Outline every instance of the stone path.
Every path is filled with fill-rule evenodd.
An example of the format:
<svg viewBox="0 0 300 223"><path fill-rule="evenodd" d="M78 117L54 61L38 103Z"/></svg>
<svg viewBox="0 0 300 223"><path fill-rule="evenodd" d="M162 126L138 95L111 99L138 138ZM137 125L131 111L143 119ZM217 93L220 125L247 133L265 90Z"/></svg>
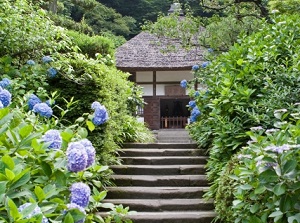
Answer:
<svg viewBox="0 0 300 223"><path fill-rule="evenodd" d="M173 136L163 137L164 143L161 143L158 137L158 143L146 144L126 144L121 157L123 161L123 165L112 166L114 182L117 186L108 188L108 195L104 202L119 204L123 204L124 207L129 206L131 210L138 212L128 217L135 223L210 223L215 215L212 201L207 201L202 198L203 194L208 188L204 167L207 158L202 149L196 149L196 144L190 142L188 138L183 139L182 135L177 138L180 142L176 142L176 133L167 132ZM182 143L186 139L189 143ZM174 143L166 143L168 140Z"/></svg>

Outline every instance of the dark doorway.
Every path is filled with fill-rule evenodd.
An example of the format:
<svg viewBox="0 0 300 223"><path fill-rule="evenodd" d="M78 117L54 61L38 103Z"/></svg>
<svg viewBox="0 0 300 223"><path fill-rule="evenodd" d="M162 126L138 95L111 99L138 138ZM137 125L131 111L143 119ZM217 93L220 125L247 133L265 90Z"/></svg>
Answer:
<svg viewBox="0 0 300 223"><path fill-rule="evenodd" d="M187 119L189 115L189 111L187 106L189 101L189 99L161 99L160 102L160 115L161 119L160 126L162 128L184 128L187 122Z"/></svg>

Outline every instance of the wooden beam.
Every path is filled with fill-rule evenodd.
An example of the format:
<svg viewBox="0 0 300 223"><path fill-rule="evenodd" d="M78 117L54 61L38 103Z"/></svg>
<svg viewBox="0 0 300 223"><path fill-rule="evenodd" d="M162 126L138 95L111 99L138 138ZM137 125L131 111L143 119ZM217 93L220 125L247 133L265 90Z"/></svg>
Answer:
<svg viewBox="0 0 300 223"><path fill-rule="evenodd" d="M156 94L156 71L153 71L153 95L155 98Z"/></svg>

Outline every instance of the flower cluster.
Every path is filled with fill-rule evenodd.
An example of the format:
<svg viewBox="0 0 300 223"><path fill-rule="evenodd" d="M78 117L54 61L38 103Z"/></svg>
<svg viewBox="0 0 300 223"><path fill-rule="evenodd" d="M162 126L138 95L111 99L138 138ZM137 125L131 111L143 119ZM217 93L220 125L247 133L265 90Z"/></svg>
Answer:
<svg viewBox="0 0 300 223"><path fill-rule="evenodd" d="M56 76L57 72L58 71L54 68L52 67L47 70L48 75L50 78L54 78Z"/></svg>
<svg viewBox="0 0 300 223"><path fill-rule="evenodd" d="M33 213L28 214L25 218L25 219L29 219L37 215L42 214L42 212L39 206L35 206L37 207L31 212ZM26 203L22 205L18 208L19 213L20 212L24 211L23 210L33 204L31 203ZM43 216L42 221L42 223L47 223L49 222L47 218Z"/></svg>
<svg viewBox="0 0 300 223"><path fill-rule="evenodd" d="M192 68L193 71L197 71L199 69L199 65L193 65Z"/></svg>
<svg viewBox="0 0 300 223"><path fill-rule="evenodd" d="M33 66L35 65L35 61L33 60L28 60L27 63L28 65Z"/></svg>
<svg viewBox="0 0 300 223"><path fill-rule="evenodd" d="M34 104L33 110L34 112L39 114L40 115L44 117L49 118L52 116L53 112L52 108L50 107L45 103L39 103L35 105Z"/></svg>
<svg viewBox="0 0 300 223"><path fill-rule="evenodd" d="M5 88L6 88L10 85L11 81L7 78L3 78L0 82L0 87Z"/></svg>
<svg viewBox="0 0 300 223"><path fill-rule="evenodd" d="M271 145L272 146L268 146L264 149L267 151L270 151L280 154L284 152L285 151L286 151L290 150L290 146L288 145L277 146Z"/></svg>
<svg viewBox="0 0 300 223"><path fill-rule="evenodd" d="M95 156L96 152L95 149L92 144L88 139L84 139L77 142L73 142L69 143L67 150L68 168L69 171L74 172L79 172L84 170L89 167L93 164L95 160Z"/></svg>
<svg viewBox="0 0 300 223"><path fill-rule="evenodd" d="M72 172L78 172L82 171L86 168L87 164L87 158L88 160L87 154L84 147L81 143L77 142L73 142L69 143L66 153L68 161L68 170Z"/></svg>
<svg viewBox="0 0 300 223"><path fill-rule="evenodd" d="M194 96L195 97L201 96L200 95L199 91L195 91Z"/></svg>
<svg viewBox="0 0 300 223"><path fill-rule="evenodd" d="M180 82L180 86L183 88L186 88L187 86L187 80L183 79L185 80L183 80Z"/></svg>
<svg viewBox="0 0 300 223"><path fill-rule="evenodd" d="M27 103L29 108L29 110L33 110L34 112L39 114L40 115L44 117L50 118L53 114L53 111L51 107L47 103L42 103L41 99L38 98L35 94L31 94L29 98Z"/></svg>
<svg viewBox="0 0 300 223"><path fill-rule="evenodd" d="M48 130L43 136L42 138L43 142L48 143L50 143L51 144L47 147L50 149L57 150L61 148L62 142L62 137L60 136L60 132L57 130Z"/></svg>
<svg viewBox="0 0 300 223"><path fill-rule="evenodd" d="M79 182L80 183L75 183L71 185L70 192L71 192L70 199L71 204L75 204L83 208L87 206L88 205L91 192L89 186L83 183Z"/></svg>
<svg viewBox="0 0 300 223"><path fill-rule="evenodd" d="M98 102L96 101L92 103L91 107L94 111L93 119L92 120L93 124L98 126L99 125L103 124L104 123L108 120L109 117L108 116L107 110L106 110L105 106L102 105Z"/></svg>
<svg viewBox="0 0 300 223"><path fill-rule="evenodd" d="M188 104L189 107L192 108L196 107L196 102L194 101L190 101Z"/></svg>
<svg viewBox="0 0 300 223"><path fill-rule="evenodd" d="M43 63L49 63L53 61L53 59L49 56L44 56L42 59Z"/></svg>
<svg viewBox="0 0 300 223"><path fill-rule="evenodd" d="M27 103L29 107L29 110L32 110L35 105L42 102L35 94L31 94L29 98Z"/></svg>
<svg viewBox="0 0 300 223"><path fill-rule="evenodd" d="M191 123L195 122L197 119L197 118L201 113L197 106L196 106L192 109L190 119Z"/></svg>
<svg viewBox="0 0 300 223"><path fill-rule="evenodd" d="M205 62L203 62L201 66L202 68L206 68L209 64L209 62L207 61Z"/></svg>
<svg viewBox="0 0 300 223"><path fill-rule="evenodd" d="M0 102L2 103L2 107L7 107L11 102L11 95L9 91L5 89L2 89L0 86Z"/></svg>

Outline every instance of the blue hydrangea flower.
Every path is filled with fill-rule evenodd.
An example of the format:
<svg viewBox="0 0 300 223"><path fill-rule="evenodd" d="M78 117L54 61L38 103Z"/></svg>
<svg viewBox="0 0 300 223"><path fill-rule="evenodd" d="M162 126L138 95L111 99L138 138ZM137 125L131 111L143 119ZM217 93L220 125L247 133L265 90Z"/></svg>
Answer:
<svg viewBox="0 0 300 223"><path fill-rule="evenodd" d="M86 215L86 213L83 207L80 206L74 203L71 203L67 204L68 211L69 210L76 209L78 210L85 215ZM84 223L85 219L84 217L83 219L75 222L76 223Z"/></svg>
<svg viewBox="0 0 300 223"><path fill-rule="evenodd" d="M96 108L100 108L102 105L97 101L96 101L92 103L91 107L94 111Z"/></svg>
<svg viewBox="0 0 300 223"><path fill-rule="evenodd" d="M193 65L192 70L195 71L199 69L199 66L197 65Z"/></svg>
<svg viewBox="0 0 300 223"><path fill-rule="evenodd" d="M29 109L30 110L32 110L34 106L35 105L42 102L35 94L31 94L27 103L28 103Z"/></svg>
<svg viewBox="0 0 300 223"><path fill-rule="evenodd" d="M2 89L0 86L0 100L3 106L3 107L7 107L11 102L11 93L5 89Z"/></svg>
<svg viewBox="0 0 300 223"><path fill-rule="evenodd" d="M92 120L92 123L93 121L94 125L98 125L97 126L102 124L106 122L107 121L109 117L108 116L107 110L106 110L105 106L101 105L100 106L96 106L95 109L94 116Z"/></svg>
<svg viewBox="0 0 300 223"><path fill-rule="evenodd" d="M205 62L203 62L201 66L202 68L206 68L209 64L209 62L207 61Z"/></svg>
<svg viewBox="0 0 300 223"><path fill-rule="evenodd" d="M196 106L196 102L194 101L190 101L188 105L189 107L194 108Z"/></svg>
<svg viewBox="0 0 300 223"><path fill-rule="evenodd" d="M1 101L0 102L0 109L4 108L4 107Z"/></svg>
<svg viewBox="0 0 300 223"><path fill-rule="evenodd" d="M70 202L78 205L82 207L86 207L88 205L91 191L88 185L81 182L72 184L70 189L71 193L70 198Z"/></svg>
<svg viewBox="0 0 300 223"><path fill-rule="evenodd" d="M48 75L50 78L54 78L56 76L57 72L58 71L54 68L52 67L47 70Z"/></svg>
<svg viewBox="0 0 300 223"><path fill-rule="evenodd" d="M87 164L88 156L86 151L84 147L81 143L77 142L73 142L69 143L66 153L68 162L67 166L69 171L72 172L78 172L82 171L86 168Z"/></svg>
<svg viewBox="0 0 300 223"><path fill-rule="evenodd" d="M25 219L29 219L37 215L42 214L42 212L39 206L35 206L37 207L28 215L27 215ZM33 204L31 203L26 203L24 204L20 206L19 205L18 211L21 212L26 208L30 206L31 205ZM47 223L49 222L47 218L43 216L42 221L42 223Z"/></svg>
<svg viewBox="0 0 300 223"><path fill-rule="evenodd" d="M198 119L197 118L201 113L197 106L196 106L192 109L191 114L190 120L192 124L194 122Z"/></svg>
<svg viewBox="0 0 300 223"><path fill-rule="evenodd" d="M87 163L86 168L90 167L94 162L95 160L96 151L91 142L87 139L82 139L84 140L80 140L79 143L81 143L84 147L86 151L88 157L87 159Z"/></svg>
<svg viewBox="0 0 300 223"><path fill-rule="evenodd" d="M27 63L28 65L33 66L35 65L35 61L33 60L28 60Z"/></svg>
<svg viewBox="0 0 300 223"><path fill-rule="evenodd" d="M39 114L40 115L44 117L49 118L52 116L53 112L52 108L50 107L45 103L39 103L35 105L34 104L33 110L34 112Z"/></svg>
<svg viewBox="0 0 300 223"><path fill-rule="evenodd" d="M185 79L180 82L180 86L183 88L186 88L187 86L187 81Z"/></svg>
<svg viewBox="0 0 300 223"><path fill-rule="evenodd" d="M43 63L49 63L53 61L53 59L49 56L44 56L42 59Z"/></svg>
<svg viewBox="0 0 300 223"><path fill-rule="evenodd" d="M3 78L0 82L0 87L5 88L6 88L10 85L11 81L7 78Z"/></svg>
<svg viewBox="0 0 300 223"><path fill-rule="evenodd" d="M198 92L197 90L194 94L194 97L196 97L200 96L199 90Z"/></svg>
<svg viewBox="0 0 300 223"><path fill-rule="evenodd" d="M212 48L208 48L207 52L208 51L210 53L212 53L214 50Z"/></svg>
<svg viewBox="0 0 300 223"><path fill-rule="evenodd" d="M57 130L48 130L43 136L42 138L43 142L48 143L50 143L51 144L47 147L50 149L57 150L61 148L62 142L62 137L60 136L60 132Z"/></svg>

